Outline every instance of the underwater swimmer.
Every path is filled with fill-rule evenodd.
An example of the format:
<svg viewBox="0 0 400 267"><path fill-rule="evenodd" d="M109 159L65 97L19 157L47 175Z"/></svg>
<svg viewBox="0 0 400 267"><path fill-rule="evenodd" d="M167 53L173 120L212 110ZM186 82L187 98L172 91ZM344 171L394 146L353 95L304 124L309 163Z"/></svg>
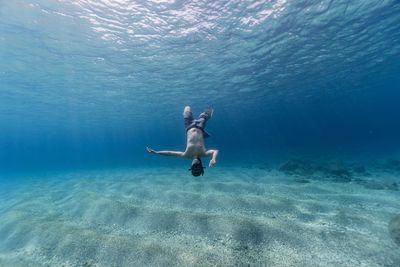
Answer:
<svg viewBox="0 0 400 267"><path fill-rule="evenodd" d="M192 159L192 164L190 170L193 176L199 176L204 174L204 168L202 164L201 157L210 156L212 157L209 163L209 167L213 167L216 163L216 159L218 154L218 150L214 149L206 150L204 143L204 139L210 136L205 130L205 126L207 121L211 118L213 113L213 109L207 109L199 115L199 118L195 120L190 107L186 106L183 112L184 122L186 130L187 136L187 144L185 152L177 151L157 151L152 149L148 147L146 148L149 153L167 156L175 156L185 158Z"/></svg>

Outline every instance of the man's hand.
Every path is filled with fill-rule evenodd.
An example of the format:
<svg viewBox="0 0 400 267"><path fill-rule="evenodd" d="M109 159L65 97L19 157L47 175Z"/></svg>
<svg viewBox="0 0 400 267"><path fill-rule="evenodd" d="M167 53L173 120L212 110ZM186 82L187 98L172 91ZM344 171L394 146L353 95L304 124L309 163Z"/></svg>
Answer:
<svg viewBox="0 0 400 267"><path fill-rule="evenodd" d="M153 154L157 154L157 151L154 150L148 147L146 147L146 149L148 152L149 153Z"/></svg>
<svg viewBox="0 0 400 267"><path fill-rule="evenodd" d="M216 159L218 155L219 151L216 149L209 149L211 150L207 150L206 153L207 156L212 156L212 157L209 163L209 167L213 167L216 163Z"/></svg>
<svg viewBox="0 0 400 267"><path fill-rule="evenodd" d="M216 163L216 160L215 159L211 159L209 163L209 167L213 167Z"/></svg>

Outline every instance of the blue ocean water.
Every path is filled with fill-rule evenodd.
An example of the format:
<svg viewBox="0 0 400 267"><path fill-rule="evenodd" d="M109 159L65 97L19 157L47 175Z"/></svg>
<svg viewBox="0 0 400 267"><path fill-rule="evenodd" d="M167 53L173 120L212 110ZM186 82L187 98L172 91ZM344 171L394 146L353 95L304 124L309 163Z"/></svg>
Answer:
<svg viewBox="0 0 400 267"><path fill-rule="evenodd" d="M154 0L143 1L123 0L0 0L0 179L1 183L0 226L0 266L138 266L143 264L162 266L262 265L273 266L397 266L400 260L394 230L387 230L390 219L399 214L400 128L400 2L396 0L351 1L347 0L269 0L251 1L229 0L214 1ZM206 147L220 150L216 169L207 169L203 180L194 180L188 171L191 162L176 158L159 157L146 153L146 145L158 150L184 150L186 140L182 117L183 107L191 105L196 116L207 107L214 107L214 115L206 126L211 135L206 141ZM326 166L315 162L334 160ZM350 174L345 167L360 170ZM128 253L128 247L135 248L136 254Z"/></svg>
<svg viewBox="0 0 400 267"><path fill-rule="evenodd" d="M240 161L251 156L258 159L279 153L325 153L372 152L398 152L400 140L400 93L399 88L400 56L399 1L245 1L122 1L0 1L0 71L0 148L1 169L81 167L87 165L138 165L154 162L145 155L144 146L150 145L156 148L184 149L185 142L181 115L184 105L191 105L197 114L209 105L215 108L215 116L208 126L213 136L208 143L221 150L221 163L226 159Z"/></svg>

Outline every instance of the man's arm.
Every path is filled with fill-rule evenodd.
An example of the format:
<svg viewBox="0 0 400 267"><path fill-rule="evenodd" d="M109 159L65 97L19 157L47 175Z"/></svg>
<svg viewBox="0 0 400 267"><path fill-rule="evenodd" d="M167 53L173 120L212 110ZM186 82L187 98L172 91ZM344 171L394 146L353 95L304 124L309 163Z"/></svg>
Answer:
<svg viewBox="0 0 400 267"><path fill-rule="evenodd" d="M212 157L209 163L209 167L213 167L216 163L216 159L218 155L219 151L215 149L213 150L207 150L206 153L207 156L212 156Z"/></svg>
<svg viewBox="0 0 400 267"><path fill-rule="evenodd" d="M173 156L182 157L184 152L176 151L157 151L152 149L148 147L146 147L146 149L149 153L154 154L166 156Z"/></svg>

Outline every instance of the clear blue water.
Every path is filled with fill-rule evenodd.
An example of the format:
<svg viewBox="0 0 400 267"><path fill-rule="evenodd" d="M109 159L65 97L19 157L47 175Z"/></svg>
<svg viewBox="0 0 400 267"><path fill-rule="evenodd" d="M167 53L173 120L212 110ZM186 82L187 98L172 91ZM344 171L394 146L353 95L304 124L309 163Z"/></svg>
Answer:
<svg viewBox="0 0 400 267"><path fill-rule="evenodd" d="M118 0L0 0L0 266L248 266L387 266L397 266L400 261L395 230L388 230L388 224L399 213L400 129L400 0L321 0L209 1L154 0L142 1ZM205 177L195 180L187 170L191 162L146 154L146 145L156 149L184 150L186 140L182 117L183 107L190 104L196 116L207 106L216 110L206 129L213 136L205 141L208 148L218 148L220 152L216 169L206 169Z"/></svg>
<svg viewBox="0 0 400 267"><path fill-rule="evenodd" d="M336 153L397 152L400 146L400 92L399 87L400 59L400 5L398 1L284 1L109 1L61 1L0 1L0 159L1 169L61 168L65 167L139 165L155 162L145 155L144 146L150 145L156 148L183 149L185 144L181 115L184 105L191 105L197 113L207 106L214 106L216 113L208 128L213 135L208 144L221 150L221 163L226 159L240 161L250 157L262 160L270 155L301 153ZM169 160L157 160L157 164L174 164Z"/></svg>

